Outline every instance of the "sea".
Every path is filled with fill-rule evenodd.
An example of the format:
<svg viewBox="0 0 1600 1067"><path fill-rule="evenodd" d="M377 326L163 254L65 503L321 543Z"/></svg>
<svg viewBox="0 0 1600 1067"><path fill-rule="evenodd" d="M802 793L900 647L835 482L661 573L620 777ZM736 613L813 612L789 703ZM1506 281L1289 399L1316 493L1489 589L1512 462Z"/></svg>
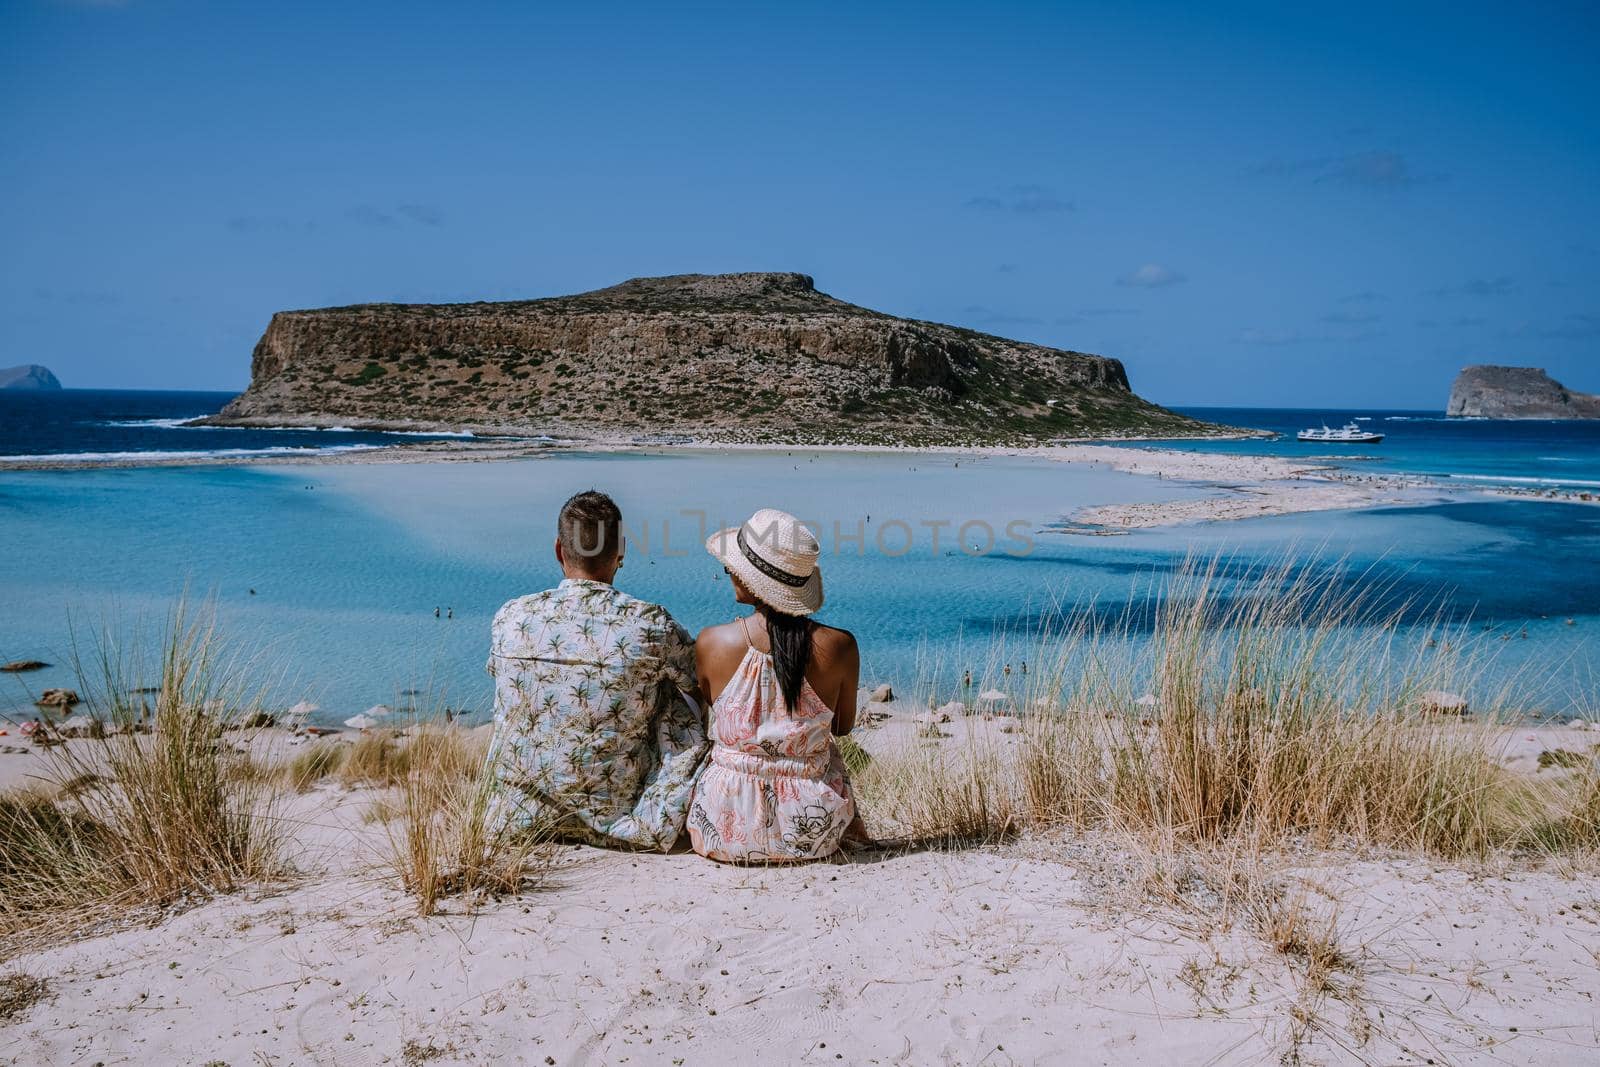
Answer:
<svg viewBox="0 0 1600 1067"><path fill-rule="evenodd" d="M1278 436L1270 440L1214 440L1169 443L1174 447L1228 453L1268 454L1300 458L1332 456L1335 463L1360 471L1419 474L1462 487L1495 486L1537 490L1600 491L1600 420L1500 420L1447 418L1440 410L1369 411L1211 407L1177 409L1214 423L1268 431ZM1303 429L1327 426L1337 429L1352 422L1363 430L1385 435L1379 446L1317 444L1299 441L1295 434Z"/></svg>
<svg viewBox="0 0 1600 1067"><path fill-rule="evenodd" d="M491 618L506 599L555 584L554 515L571 492L601 487L622 504L631 536L619 587L666 606L692 631L735 614L727 579L701 546L706 533L763 506L780 506L817 525L824 545L825 620L857 633L865 681L950 696L969 670L977 687L1003 686L1020 671L1038 633L1073 611L1147 627L1150 597L1192 560L1220 560L1225 582L1241 582L1284 562L1364 591L1406 613L1398 641L1421 642L1436 627L1483 648L1486 666L1471 682L1486 691L1515 685L1519 710L1538 716L1600 715L1600 506L1457 492L1390 507L1293 515L1093 537L1068 533L1062 521L1086 504L1192 499L1215 488L1030 457L701 449L648 454L558 451L498 462L135 466L65 470L0 470L0 660L43 659L49 669L0 677L0 716L29 716L39 689L84 684L76 667L114 645L136 672L150 671L149 646L177 606L215 620L233 662L271 707L309 700L333 723L377 705L484 718L492 695L484 669ZM1600 489L1600 423L1446 421L1439 412L1180 408L1203 419L1282 433L1277 440L1174 442L1171 447L1315 457L1359 471L1423 474L1463 488ZM184 421L219 410L231 393L71 391L0 395L0 457L278 456L369 449L419 437L352 430L188 428ZM1340 449L1294 441L1293 430L1354 420L1387 434L1383 444Z"/></svg>

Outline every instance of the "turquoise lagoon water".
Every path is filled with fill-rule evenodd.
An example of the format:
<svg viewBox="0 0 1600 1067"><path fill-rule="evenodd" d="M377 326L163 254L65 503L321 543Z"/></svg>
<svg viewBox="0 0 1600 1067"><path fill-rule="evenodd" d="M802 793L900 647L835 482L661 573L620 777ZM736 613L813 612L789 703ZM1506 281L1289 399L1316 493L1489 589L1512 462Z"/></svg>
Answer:
<svg viewBox="0 0 1600 1067"><path fill-rule="evenodd" d="M732 616L734 609L722 569L699 547L704 527L736 522L758 506L779 505L818 523L823 533L827 621L854 629L864 645L864 678L907 685L937 659L946 682L966 667L982 672L990 640L1034 626L1058 605L1088 604L1113 617L1191 554L1227 553L1240 571L1290 551L1311 566L1341 564L1352 582L1377 582L1390 598L1442 606L1461 630L1485 635L1501 675L1517 674L1539 708L1555 713L1600 706L1595 638L1600 626L1600 508L1469 498L1456 503L1214 524L1101 538L1038 532L1086 503L1187 498L1203 488L1034 459L795 453L558 454L514 462L339 466L171 468L0 473L0 659L40 658L59 666L36 674L0 677L0 709L21 714L38 688L72 683L71 626L124 625L157 622L180 594L213 599L220 623L279 701L314 700L336 721L376 703L406 704L409 689L431 694L425 699L481 716L491 695L482 667L490 620L502 601L559 579L551 553L554 512L573 491L599 486L617 497L635 534L619 586L668 606L691 630Z"/></svg>

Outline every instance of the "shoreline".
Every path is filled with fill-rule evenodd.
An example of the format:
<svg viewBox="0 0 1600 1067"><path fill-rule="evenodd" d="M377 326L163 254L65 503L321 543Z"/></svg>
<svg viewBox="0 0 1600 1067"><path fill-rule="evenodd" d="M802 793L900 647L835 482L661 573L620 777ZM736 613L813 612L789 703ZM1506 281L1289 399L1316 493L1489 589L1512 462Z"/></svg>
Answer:
<svg viewBox="0 0 1600 1067"><path fill-rule="evenodd" d="M1106 536L1137 530L1335 510L1361 510L1403 504L1438 502L1458 492L1422 475L1352 474L1316 456L1301 460L1274 456L1203 453L1157 448L1122 448L1082 444L1051 449L1050 459L1069 463L1101 463L1119 471L1210 488L1213 493L1197 500L1120 504L1090 505L1072 514L1067 534Z"/></svg>

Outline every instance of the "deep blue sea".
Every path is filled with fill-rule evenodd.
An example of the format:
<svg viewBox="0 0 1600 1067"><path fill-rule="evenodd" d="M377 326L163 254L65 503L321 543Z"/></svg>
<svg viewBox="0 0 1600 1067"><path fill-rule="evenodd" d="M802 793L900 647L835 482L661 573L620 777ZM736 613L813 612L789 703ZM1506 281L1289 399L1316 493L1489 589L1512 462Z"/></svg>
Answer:
<svg viewBox="0 0 1600 1067"><path fill-rule="evenodd" d="M141 467L63 471L0 470L0 661L35 657L57 665L39 674L0 676L0 713L25 714L38 688L73 684L72 653L91 654L97 627L150 632L180 596L207 601L274 701L314 700L334 722L376 704L427 700L482 715L491 694L483 670L489 622L502 602L558 580L551 549L555 511L571 492L598 486L616 495L633 530L621 588L667 605L691 630L735 614L723 571L699 546L705 527L738 521L758 506L784 506L824 530L825 620L854 629L863 644L864 678L907 686L930 677L944 685L970 667L982 684L1024 654L1021 634L1066 606L1117 619L1190 556L1226 555L1228 582L1284 556L1416 607L1402 645L1437 611L1460 636L1486 642L1492 664L1485 687L1513 678L1528 711L1600 714L1600 507L1462 495L1443 503L1297 515L1090 538L1039 532L1086 504L1188 499L1211 489L1036 458L710 450L656 455L561 453L497 463ZM416 438L334 431L186 429L175 422L219 409L225 394L72 392L0 396L0 455L250 451L366 446ZM1600 479L1600 425L1444 422L1429 413L1205 410L1201 417L1282 431L1364 416L1391 434L1382 446L1353 450L1351 467L1503 479L1541 479L1575 487ZM1180 446L1326 456L1328 447L1304 445L1280 439ZM1013 555L1010 529L1024 532L1031 550ZM988 529L998 538L993 551L970 552Z"/></svg>
<svg viewBox="0 0 1600 1067"><path fill-rule="evenodd" d="M1179 442L1174 447L1207 451L1331 458L1357 471L1421 473L1468 486L1496 484L1530 488L1600 490L1600 420L1491 420L1446 418L1441 411L1370 411L1339 409L1180 408L1185 413L1212 422L1270 431L1281 436L1274 440ZM1323 426L1339 428L1353 420L1363 429L1386 435L1377 445L1334 445L1296 440L1298 430Z"/></svg>
<svg viewBox="0 0 1600 1067"><path fill-rule="evenodd" d="M1273 440L1172 442L1170 448L1330 459L1360 471L1420 473L1470 486L1487 484L1600 490L1600 421L1509 421L1446 419L1440 411L1192 407L1176 409L1207 421L1269 431L1280 436ZM283 454L311 450L360 450L413 441L466 435L327 430L188 427L182 423L220 410L235 394L216 392L63 390L55 393L0 392L0 459L38 455L125 458L148 452L203 455ZM1294 436L1299 429L1324 425L1337 427L1351 421L1387 436L1380 445L1337 446L1300 442Z"/></svg>
<svg viewBox="0 0 1600 1067"><path fill-rule="evenodd" d="M448 434L381 433L346 429L311 430L216 427L185 427L181 423L219 411L236 394L207 392L64 390L57 392L0 391L0 459L42 455L81 458L120 459L150 452L228 456L293 453L308 450L360 450L422 439L464 436Z"/></svg>

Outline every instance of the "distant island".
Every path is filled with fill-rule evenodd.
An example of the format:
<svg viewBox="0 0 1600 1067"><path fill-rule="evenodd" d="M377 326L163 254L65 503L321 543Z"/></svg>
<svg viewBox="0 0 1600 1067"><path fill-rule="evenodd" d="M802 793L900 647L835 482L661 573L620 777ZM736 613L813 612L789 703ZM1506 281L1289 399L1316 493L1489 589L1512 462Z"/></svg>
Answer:
<svg viewBox="0 0 1600 1067"><path fill-rule="evenodd" d="M1540 368L1485 365L1475 365L1464 368L1453 383L1446 412L1447 416L1501 419L1583 419L1600 418L1600 396L1571 391Z"/></svg>
<svg viewBox="0 0 1600 1067"><path fill-rule="evenodd" d="M276 313L253 352L251 385L208 424L434 429L616 439L670 435L708 441L927 444L964 443L1037 443L1060 437L1196 436L1224 431L1150 403L1132 392L1123 365L1117 359L1014 341L953 326L900 318L852 305L817 291L811 277L793 272L645 277L584 294L527 301L438 305L375 304Z"/></svg>
<svg viewBox="0 0 1600 1067"><path fill-rule="evenodd" d="M7 368L0 368L0 389L22 391L42 391L62 389L61 383L49 369L41 365L26 364Z"/></svg>

